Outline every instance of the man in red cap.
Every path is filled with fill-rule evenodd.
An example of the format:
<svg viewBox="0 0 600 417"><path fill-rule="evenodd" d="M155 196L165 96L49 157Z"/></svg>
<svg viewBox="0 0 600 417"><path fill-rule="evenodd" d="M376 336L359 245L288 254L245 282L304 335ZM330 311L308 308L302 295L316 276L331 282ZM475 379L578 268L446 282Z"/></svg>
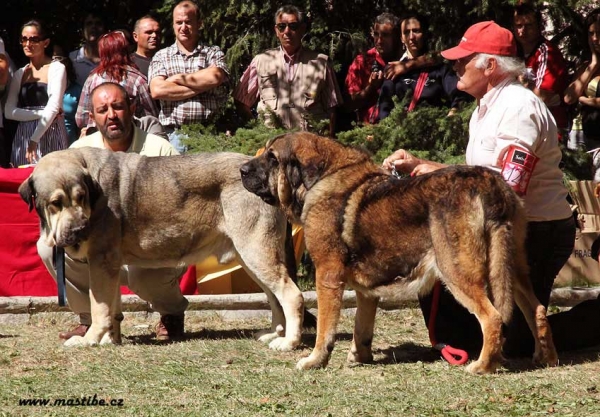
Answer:
<svg viewBox="0 0 600 417"><path fill-rule="evenodd" d="M465 33L458 45L442 52L442 56L455 62L454 68L459 78L457 88L475 97L478 104L471 117L469 128L469 141L466 153L466 164L484 166L503 173L504 178L523 198L529 222L526 245L531 280L536 296L547 308L554 279L571 254L574 245L575 227L559 165L562 156L558 143L556 123L543 101L517 80L525 69L523 61L517 57L517 49L513 33L490 20L472 25ZM477 321L446 292L441 296L437 319L438 340L459 347L481 347L481 334ZM505 350L507 354L530 354L533 350L533 339L519 310L515 309L512 321L507 330ZM420 159L401 149L384 160L383 168L418 175L442 168L446 165ZM558 351L573 347L573 335L561 314L549 316ZM513 171L518 159L512 157L516 154L536 163L527 174L514 178L502 167L512 165ZM430 311L431 299L423 298L420 304L427 319ZM555 329L552 318L562 320L559 330ZM600 302L593 301L592 309L599 310ZM598 322L596 313L593 321Z"/></svg>

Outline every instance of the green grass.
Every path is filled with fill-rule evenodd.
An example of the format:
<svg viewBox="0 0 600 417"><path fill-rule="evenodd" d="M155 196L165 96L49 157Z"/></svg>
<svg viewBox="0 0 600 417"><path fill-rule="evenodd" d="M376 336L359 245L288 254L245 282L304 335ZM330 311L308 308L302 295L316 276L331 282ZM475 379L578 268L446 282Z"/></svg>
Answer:
<svg viewBox="0 0 600 417"><path fill-rule="evenodd" d="M551 369L534 369L525 358L510 362L496 374L480 377L468 375L462 367L448 366L429 346L422 317L418 309L379 311L374 342L375 364L351 367L344 363L351 338L352 316L344 316L339 329L338 341L328 368L324 370L302 372L295 370L296 361L309 353L314 341L314 332L305 334L302 349L292 352L274 352L252 338L252 333L268 326L267 319L224 321L215 315L187 314L186 327L189 337L185 342L164 345L153 342L150 336L153 320L128 314L123 327L124 341L123 346L65 349L57 339L57 332L71 326L70 315L59 314L33 315L27 324L0 324L0 415L116 415L148 416L177 415L202 416L473 416L600 416L600 381L597 351L590 350L561 356L561 366ZM123 407L79 406L67 407L19 406L19 399L34 398L47 399L93 397L106 400L123 399Z"/></svg>

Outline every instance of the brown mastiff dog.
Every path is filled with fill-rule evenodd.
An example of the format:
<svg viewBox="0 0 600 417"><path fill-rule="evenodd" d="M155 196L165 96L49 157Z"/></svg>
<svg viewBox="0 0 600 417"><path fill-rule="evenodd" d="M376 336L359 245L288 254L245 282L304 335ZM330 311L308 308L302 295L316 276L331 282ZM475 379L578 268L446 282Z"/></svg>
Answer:
<svg viewBox="0 0 600 417"><path fill-rule="evenodd" d="M92 325L86 335L69 339L67 345L92 345L100 343L119 343L121 310L119 286L119 271L122 265L133 265L150 268L161 267L175 267L194 264L214 254L221 263L228 263L236 258L266 293L272 310L272 330L263 332L259 340L270 343L271 349L292 350L300 343L303 314L303 296L293 281L295 277L295 261L285 247L289 242L286 217L280 210L264 203L258 197L244 190L239 173L241 165L251 158L243 155L226 153L151 158L131 153L114 153L103 149L81 148L50 153L41 159L31 175L19 188L20 195L29 204L30 210L35 207L41 221L41 234L48 245L63 247L73 259L87 259L90 269L90 282Z"/></svg>
<svg viewBox="0 0 600 417"><path fill-rule="evenodd" d="M265 153L242 166L241 171L244 186L270 204L282 206L289 218L304 224L305 242L315 264L318 302L317 339L313 352L297 364L299 370L326 366L333 348L342 302L343 289L347 284L357 291L357 307L354 335L347 361L363 363L372 360L371 348L376 310L380 296L395 297L408 290L423 293L430 292L436 279L442 281L459 301L478 318L485 337L479 359L466 368L471 373L489 373L495 371L502 359L502 325L510 320L514 300L523 312L534 335L536 344L534 360L545 365L557 365L557 357L544 308L536 298L530 285L524 247L526 221L520 200L499 175L483 167L454 166L414 178L398 179L379 168L364 151L344 146L333 140L306 133L294 133L276 137L268 142Z"/></svg>

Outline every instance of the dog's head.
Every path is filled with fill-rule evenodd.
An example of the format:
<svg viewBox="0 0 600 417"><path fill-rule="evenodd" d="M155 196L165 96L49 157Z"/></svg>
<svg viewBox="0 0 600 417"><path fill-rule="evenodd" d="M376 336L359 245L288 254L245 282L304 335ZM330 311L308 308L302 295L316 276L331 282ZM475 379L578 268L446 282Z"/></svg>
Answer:
<svg viewBox="0 0 600 417"><path fill-rule="evenodd" d="M244 186L248 190L262 198L266 203L281 207L292 220L299 222L307 193L314 187L317 182L325 176L347 165L356 159L370 159L369 155L361 151L345 147L337 141L305 132L297 132L278 136L268 141L263 153L243 165L240 169Z"/></svg>
<svg viewBox="0 0 600 417"><path fill-rule="evenodd" d="M99 194L98 184L90 176L85 159L78 150L66 150L50 153L41 159L30 176L19 186L19 193L21 197L29 206L30 211L35 208L40 219L41 235L47 245L63 247L77 246L88 238L90 231L90 217Z"/></svg>

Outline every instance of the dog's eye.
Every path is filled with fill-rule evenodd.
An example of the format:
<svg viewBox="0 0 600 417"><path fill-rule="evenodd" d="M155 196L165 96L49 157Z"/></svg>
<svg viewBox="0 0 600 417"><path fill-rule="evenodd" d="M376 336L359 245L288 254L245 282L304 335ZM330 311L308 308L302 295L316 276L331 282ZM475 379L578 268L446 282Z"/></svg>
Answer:
<svg viewBox="0 0 600 417"><path fill-rule="evenodd" d="M74 196L74 201L77 205L81 206L84 204L85 198L85 194L83 193L79 193Z"/></svg>
<svg viewBox="0 0 600 417"><path fill-rule="evenodd" d="M61 209L62 207L62 201L60 200L54 200L50 202L51 207L52 207L56 209Z"/></svg>
<svg viewBox="0 0 600 417"><path fill-rule="evenodd" d="M277 165L278 163L278 161L275 155L272 151L268 151L267 156L268 160L270 164Z"/></svg>

